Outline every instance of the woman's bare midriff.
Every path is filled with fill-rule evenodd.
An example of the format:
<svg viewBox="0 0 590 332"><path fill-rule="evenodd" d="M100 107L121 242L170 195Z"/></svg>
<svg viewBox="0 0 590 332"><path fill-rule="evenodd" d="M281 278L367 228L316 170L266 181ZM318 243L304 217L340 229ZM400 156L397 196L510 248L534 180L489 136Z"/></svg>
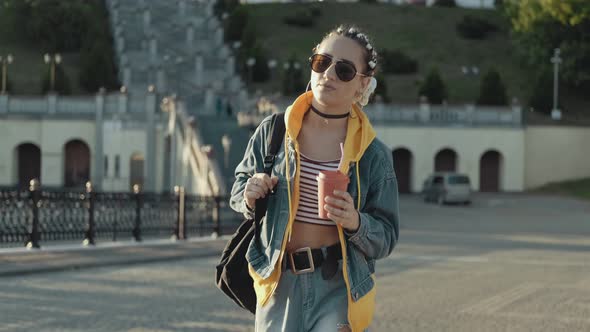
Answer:
<svg viewBox="0 0 590 332"><path fill-rule="evenodd" d="M299 151L307 157L318 160L334 160L340 158L339 142L344 142L346 136L347 122L342 122L341 127L337 130L318 129L306 124L307 118L307 113L303 125L297 139L299 146ZM303 247L317 248L325 247L339 242L338 230L336 226L329 226L300 222L294 222L290 241L287 244L286 251L290 252Z"/></svg>
<svg viewBox="0 0 590 332"><path fill-rule="evenodd" d="M300 222L294 222L290 242L288 242L286 248L287 252L291 252L297 249L304 248L304 247L317 248L325 247L339 242L337 227L333 226L326 226Z"/></svg>

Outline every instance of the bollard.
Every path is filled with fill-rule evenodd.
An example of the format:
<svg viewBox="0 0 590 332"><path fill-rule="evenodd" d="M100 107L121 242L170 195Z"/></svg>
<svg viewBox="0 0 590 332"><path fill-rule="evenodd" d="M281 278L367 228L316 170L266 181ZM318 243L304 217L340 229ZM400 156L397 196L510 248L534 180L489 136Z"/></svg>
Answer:
<svg viewBox="0 0 590 332"><path fill-rule="evenodd" d="M212 237L215 238L219 237L221 235L220 232L220 208L221 198L220 196L216 196L214 197L215 205L213 212L213 224L214 222L213 228L213 232Z"/></svg>
<svg viewBox="0 0 590 332"><path fill-rule="evenodd" d="M28 234L28 238L26 242L25 246L30 249L40 249L39 241L40 239L39 227L40 187L40 183L38 179L32 179L30 182L29 192L31 201L33 205L32 207L33 211L33 217L29 225Z"/></svg>
<svg viewBox="0 0 590 332"><path fill-rule="evenodd" d="M93 247L95 244L95 225L94 214L95 204L94 195L92 187L92 184L89 180L86 184L86 190L87 196L86 194L87 218L87 224L85 233L85 237L83 243L84 246L92 245Z"/></svg>
<svg viewBox="0 0 590 332"><path fill-rule="evenodd" d="M142 196L139 185L135 184L133 187L133 190L135 195L136 203L136 207L135 224L133 229L132 234L136 242L141 242L141 212Z"/></svg>
<svg viewBox="0 0 590 332"><path fill-rule="evenodd" d="M178 240L179 239L186 240L186 221L185 214L186 210L185 205L185 191L184 187L174 186L174 191L176 195L177 213L177 219L175 224L173 238Z"/></svg>
<svg viewBox="0 0 590 332"><path fill-rule="evenodd" d="M180 211L178 211L182 213L181 223L180 221L181 230L180 233L182 239L185 240L187 239L187 229L186 208L186 198L185 189L184 187L180 187Z"/></svg>

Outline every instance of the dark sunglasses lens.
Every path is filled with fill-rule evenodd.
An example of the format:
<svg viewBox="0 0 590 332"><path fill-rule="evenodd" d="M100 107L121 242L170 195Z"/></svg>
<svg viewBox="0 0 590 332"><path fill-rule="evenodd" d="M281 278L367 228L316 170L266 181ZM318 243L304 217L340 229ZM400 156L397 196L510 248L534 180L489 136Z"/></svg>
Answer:
<svg viewBox="0 0 590 332"><path fill-rule="evenodd" d="M345 62L338 62L335 67L336 73L340 80L341 80L345 82L351 81L356 75L356 69L352 65Z"/></svg>
<svg viewBox="0 0 590 332"><path fill-rule="evenodd" d="M317 54L312 57L311 62L311 69L316 72L318 73L322 73L327 70L331 63L331 59L328 57L321 55Z"/></svg>

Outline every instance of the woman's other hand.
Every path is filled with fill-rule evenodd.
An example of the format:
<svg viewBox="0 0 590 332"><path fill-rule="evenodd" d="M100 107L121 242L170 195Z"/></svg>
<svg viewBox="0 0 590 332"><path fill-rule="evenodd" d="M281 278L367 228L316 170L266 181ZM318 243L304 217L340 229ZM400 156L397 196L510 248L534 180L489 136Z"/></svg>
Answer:
<svg viewBox="0 0 590 332"><path fill-rule="evenodd" d="M254 209L256 200L265 197L275 187L278 182L278 177L276 176L269 177L266 173L255 173L252 177L248 179L244 191L244 197L246 204L250 209Z"/></svg>

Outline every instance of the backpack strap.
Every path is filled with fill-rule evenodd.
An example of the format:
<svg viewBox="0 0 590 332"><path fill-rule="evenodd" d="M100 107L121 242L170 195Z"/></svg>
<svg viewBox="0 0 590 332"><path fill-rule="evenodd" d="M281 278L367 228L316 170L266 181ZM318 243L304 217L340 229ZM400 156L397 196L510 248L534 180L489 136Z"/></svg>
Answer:
<svg viewBox="0 0 590 332"><path fill-rule="evenodd" d="M264 159L264 172L270 177L272 173L272 169L276 158L276 155L280 149L286 129L284 119L285 112L277 113L272 115L272 120L271 129L267 138L268 146L268 152ZM255 226L255 238L259 243L260 231L260 226L259 224L264 215L266 214L268 202L268 195L263 198L256 200L255 207L255 218L254 222Z"/></svg>

